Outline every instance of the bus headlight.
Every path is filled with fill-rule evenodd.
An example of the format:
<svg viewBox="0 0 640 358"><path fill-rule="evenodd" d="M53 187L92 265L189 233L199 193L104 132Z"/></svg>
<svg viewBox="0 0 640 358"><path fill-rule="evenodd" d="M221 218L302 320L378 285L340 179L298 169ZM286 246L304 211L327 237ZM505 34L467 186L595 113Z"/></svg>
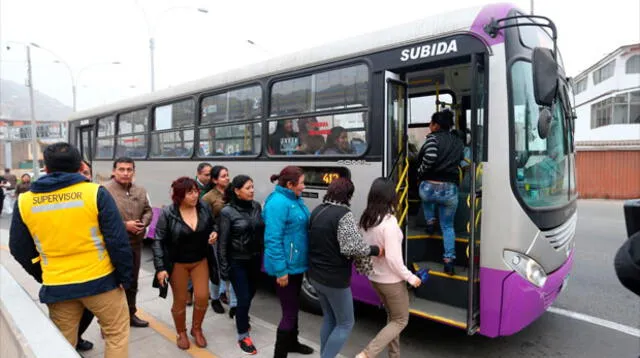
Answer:
<svg viewBox="0 0 640 358"><path fill-rule="evenodd" d="M503 255L503 259L506 264L528 281L538 287L543 287L547 279L547 275L543 268L533 259L521 253L509 250L504 250Z"/></svg>

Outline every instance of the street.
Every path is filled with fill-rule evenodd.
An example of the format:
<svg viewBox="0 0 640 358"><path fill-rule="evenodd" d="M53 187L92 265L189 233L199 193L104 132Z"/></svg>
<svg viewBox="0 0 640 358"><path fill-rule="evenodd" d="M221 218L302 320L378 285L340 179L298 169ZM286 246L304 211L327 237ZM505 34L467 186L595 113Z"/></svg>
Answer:
<svg viewBox="0 0 640 358"><path fill-rule="evenodd" d="M513 336L490 339L478 335L470 337L460 330L418 318L412 317L409 325L403 333L401 343L402 357L623 357L636 358L640 353L640 339L636 335L640 326L640 299L622 287L615 276L613 268L613 256L626 237L621 201L594 201L579 201L579 218L577 230L575 265L567 288L552 307L595 317L611 324L594 323L569 317L558 313L548 312L530 326ZM354 357L384 324L385 318L384 312L378 308L356 304L356 323L353 332L342 352L345 357ZM255 299L250 314L276 326L280 317L279 302L271 289L261 289ZM310 341L318 342L322 318L313 314L301 312L301 334ZM150 247L146 247L143 253L143 271L154 272ZM9 229L9 218L3 217L0 221L0 229ZM631 329L631 334L614 329L616 323ZM8 238L3 234L2 244L7 246ZM16 272L14 267L12 275L24 274L24 272ZM210 310L207 316L214 315Z"/></svg>

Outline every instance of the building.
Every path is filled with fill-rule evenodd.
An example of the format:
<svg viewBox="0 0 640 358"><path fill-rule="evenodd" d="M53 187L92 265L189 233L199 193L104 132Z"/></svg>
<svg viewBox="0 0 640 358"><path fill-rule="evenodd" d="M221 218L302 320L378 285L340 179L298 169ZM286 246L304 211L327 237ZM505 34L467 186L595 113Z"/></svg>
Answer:
<svg viewBox="0 0 640 358"><path fill-rule="evenodd" d="M619 199L640 198L640 43L620 47L575 77L573 82L574 86L575 106L577 115L575 133L577 156L578 190L582 198L604 198Z"/></svg>

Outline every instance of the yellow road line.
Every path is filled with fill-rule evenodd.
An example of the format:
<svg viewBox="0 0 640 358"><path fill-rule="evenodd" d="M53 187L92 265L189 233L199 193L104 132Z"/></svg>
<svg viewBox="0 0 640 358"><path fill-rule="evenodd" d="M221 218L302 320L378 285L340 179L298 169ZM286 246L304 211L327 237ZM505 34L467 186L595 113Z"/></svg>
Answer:
<svg viewBox="0 0 640 358"><path fill-rule="evenodd" d="M149 327L151 328L163 336L169 341L175 344L176 340L176 331L163 323L155 319L152 315L148 314L140 309L138 309L136 314L142 319L149 322ZM190 348L184 351L191 356L197 358L218 358L216 355L205 349L200 348L196 346L192 341L190 347Z"/></svg>

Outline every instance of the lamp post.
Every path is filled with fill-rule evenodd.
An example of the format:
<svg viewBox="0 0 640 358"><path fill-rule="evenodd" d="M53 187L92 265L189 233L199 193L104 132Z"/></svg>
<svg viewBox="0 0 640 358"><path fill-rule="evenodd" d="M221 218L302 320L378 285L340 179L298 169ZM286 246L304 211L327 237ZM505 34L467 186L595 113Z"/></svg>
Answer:
<svg viewBox="0 0 640 358"><path fill-rule="evenodd" d="M32 165L34 173L33 177L37 180L39 177L39 165L37 135L37 126L35 118L35 110L33 90L32 70L31 61L31 45L26 45L27 61L28 82L29 92L30 109L31 119L31 131L32 139L31 137L32 153Z"/></svg>
<svg viewBox="0 0 640 358"><path fill-rule="evenodd" d="M148 17L143 7L136 3L140 8L143 14L147 28L149 38L150 60L151 92L155 91L155 66L154 59L155 45L154 32L155 28L152 27L148 19ZM178 9L194 9L201 13L207 14L208 10L204 8L195 8L187 6L178 6L166 9L158 15L158 17L163 14L170 11Z"/></svg>
<svg viewBox="0 0 640 358"><path fill-rule="evenodd" d="M34 43L26 43L13 41L9 41L9 43L13 43L25 46L26 50L27 64L27 86L29 89L29 100L31 121L31 136L32 158L32 165L34 174L33 177L37 180L39 177L39 161L38 157L37 128L33 90L32 66L31 63L31 47L40 47ZM7 50L10 50L11 46L7 46Z"/></svg>
<svg viewBox="0 0 640 358"><path fill-rule="evenodd" d="M80 69L75 76L70 66L65 62L61 60L55 60L54 63L62 64L66 66L69 72L71 79L72 85L72 89L73 107L74 113L77 109L77 85L79 81L80 76L82 72L89 68L96 66L107 65L120 65L122 62L116 61L101 63L91 64Z"/></svg>

